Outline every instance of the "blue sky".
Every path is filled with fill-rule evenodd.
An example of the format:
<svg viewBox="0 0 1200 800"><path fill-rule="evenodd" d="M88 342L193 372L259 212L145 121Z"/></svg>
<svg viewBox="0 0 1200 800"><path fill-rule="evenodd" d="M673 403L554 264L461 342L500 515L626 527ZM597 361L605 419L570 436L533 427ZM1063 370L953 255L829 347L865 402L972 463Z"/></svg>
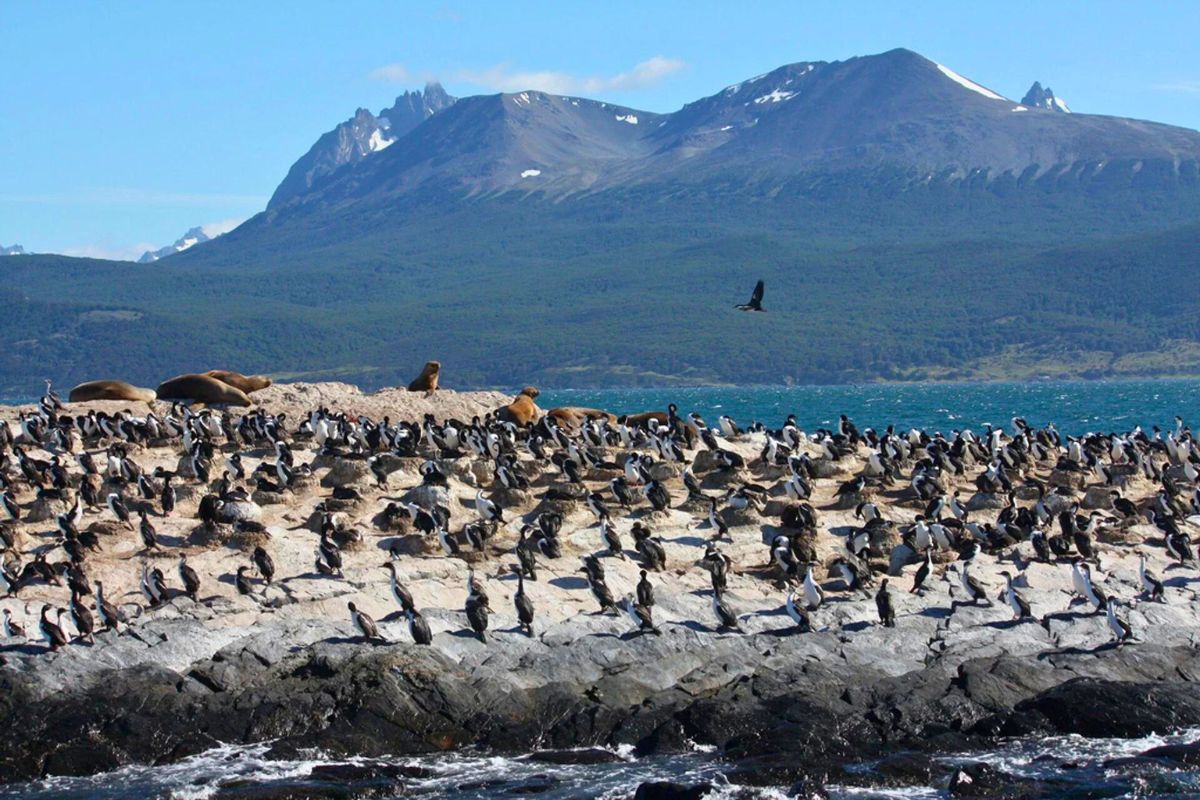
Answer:
<svg viewBox="0 0 1200 800"><path fill-rule="evenodd" d="M1017 100L1035 78L1048 84L1077 111L1139 117L1200 129L1200 48L1195 47L1200 2L978 2L598 3L178 2L40 3L6 0L0 11L0 244L22 243L29 250L125 258L172 241L193 225L228 226L259 211L292 162L319 136L362 106L378 111L402 91L435 76L456 96L533 87L596 97L654 111L669 111L729 84L793 61L839 59L905 46Z"/></svg>

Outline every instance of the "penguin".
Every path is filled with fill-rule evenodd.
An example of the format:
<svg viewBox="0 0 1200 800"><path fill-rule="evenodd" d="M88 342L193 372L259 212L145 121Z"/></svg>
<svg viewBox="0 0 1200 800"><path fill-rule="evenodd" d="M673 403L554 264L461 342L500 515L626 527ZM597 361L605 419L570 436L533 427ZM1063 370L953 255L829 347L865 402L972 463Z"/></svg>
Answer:
<svg viewBox="0 0 1200 800"><path fill-rule="evenodd" d="M518 587L513 599L515 608L517 612L518 622L521 628L527 636L532 637L533 633L532 625L534 617L534 607L524 588L524 576L520 568L514 568L518 578Z"/></svg>
<svg viewBox="0 0 1200 800"><path fill-rule="evenodd" d="M720 629L731 629L743 634L744 632L737 617L724 601L722 590L713 589L711 603L714 614L718 620Z"/></svg>
<svg viewBox="0 0 1200 800"><path fill-rule="evenodd" d="M888 589L888 578L883 578L880 583L880 587L875 596L875 601L881 624L885 627L894 628L896 625L896 620L893 600L890 592Z"/></svg>
<svg viewBox="0 0 1200 800"><path fill-rule="evenodd" d="M356 607L355 603L351 601L347 604L354 624L363 639L369 640L387 641L379 632L375 621L367 614Z"/></svg>
<svg viewBox="0 0 1200 800"><path fill-rule="evenodd" d="M419 645L428 646L432 644L432 635L428 624L421 613L414 607L410 607L405 610L409 631L414 643Z"/></svg>
<svg viewBox="0 0 1200 800"><path fill-rule="evenodd" d="M191 567L187 562L186 554L181 554L178 567L178 571L185 590L185 594L194 602L197 601L197 597L200 587L200 579L194 568Z"/></svg>
<svg viewBox="0 0 1200 800"><path fill-rule="evenodd" d="M638 628L638 633L650 632L661 636L661 631L654 625L652 617L652 608L642 603L635 601L632 595L626 595L622 604L626 613Z"/></svg>
<svg viewBox="0 0 1200 800"><path fill-rule="evenodd" d="M1145 553L1139 551L1139 576L1145 596L1151 601L1166 602L1164 585L1153 572L1147 568L1147 557Z"/></svg>

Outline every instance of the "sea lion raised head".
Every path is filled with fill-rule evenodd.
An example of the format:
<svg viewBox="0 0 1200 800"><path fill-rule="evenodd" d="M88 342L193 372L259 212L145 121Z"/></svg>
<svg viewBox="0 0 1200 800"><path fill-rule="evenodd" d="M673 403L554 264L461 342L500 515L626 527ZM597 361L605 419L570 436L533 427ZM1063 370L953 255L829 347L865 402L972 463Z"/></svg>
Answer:
<svg viewBox="0 0 1200 800"><path fill-rule="evenodd" d="M186 374L168 380L160 384L156 391L159 400L175 400L199 402L208 405L233 405L247 407L253 405L253 401L241 389L204 374Z"/></svg>
<svg viewBox="0 0 1200 800"><path fill-rule="evenodd" d="M156 398L156 393L152 390L133 386L123 381L109 379L84 382L74 387L70 392L68 398L69 402L82 402L98 400L131 400L152 403Z"/></svg>
<svg viewBox="0 0 1200 800"><path fill-rule="evenodd" d="M262 375L247 376L237 372L225 370L210 370L203 374L235 387L247 394L269 387L272 383L271 379Z"/></svg>
<svg viewBox="0 0 1200 800"><path fill-rule="evenodd" d="M530 386L524 388L511 403L497 410L496 415L503 422L510 422L522 427L537 420L542 413L533 400L541 393L534 387Z"/></svg>
<svg viewBox="0 0 1200 800"><path fill-rule="evenodd" d="M425 365L420 375L409 384L407 389L414 392L419 391L431 392L438 389L438 381L440 370L440 362L434 361L429 361Z"/></svg>

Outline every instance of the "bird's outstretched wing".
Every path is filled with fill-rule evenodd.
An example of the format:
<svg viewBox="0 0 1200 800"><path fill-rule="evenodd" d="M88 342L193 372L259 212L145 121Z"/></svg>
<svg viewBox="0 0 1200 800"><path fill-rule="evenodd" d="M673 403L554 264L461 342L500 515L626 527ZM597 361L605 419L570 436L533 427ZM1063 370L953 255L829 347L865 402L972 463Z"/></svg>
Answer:
<svg viewBox="0 0 1200 800"><path fill-rule="evenodd" d="M757 283L754 289L751 297L748 303L735 305L735 308L745 311L765 311L762 307L762 302L764 294L764 281L760 279Z"/></svg>

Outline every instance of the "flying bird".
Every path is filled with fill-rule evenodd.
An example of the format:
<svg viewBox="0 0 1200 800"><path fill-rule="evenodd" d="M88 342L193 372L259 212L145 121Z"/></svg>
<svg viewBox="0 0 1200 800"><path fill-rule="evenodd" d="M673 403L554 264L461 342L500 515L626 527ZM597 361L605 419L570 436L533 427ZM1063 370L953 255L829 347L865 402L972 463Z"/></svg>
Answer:
<svg viewBox="0 0 1200 800"><path fill-rule="evenodd" d="M735 305L735 308L742 311L748 311L763 312L762 303L764 292L764 282L760 279L756 285L748 303Z"/></svg>

